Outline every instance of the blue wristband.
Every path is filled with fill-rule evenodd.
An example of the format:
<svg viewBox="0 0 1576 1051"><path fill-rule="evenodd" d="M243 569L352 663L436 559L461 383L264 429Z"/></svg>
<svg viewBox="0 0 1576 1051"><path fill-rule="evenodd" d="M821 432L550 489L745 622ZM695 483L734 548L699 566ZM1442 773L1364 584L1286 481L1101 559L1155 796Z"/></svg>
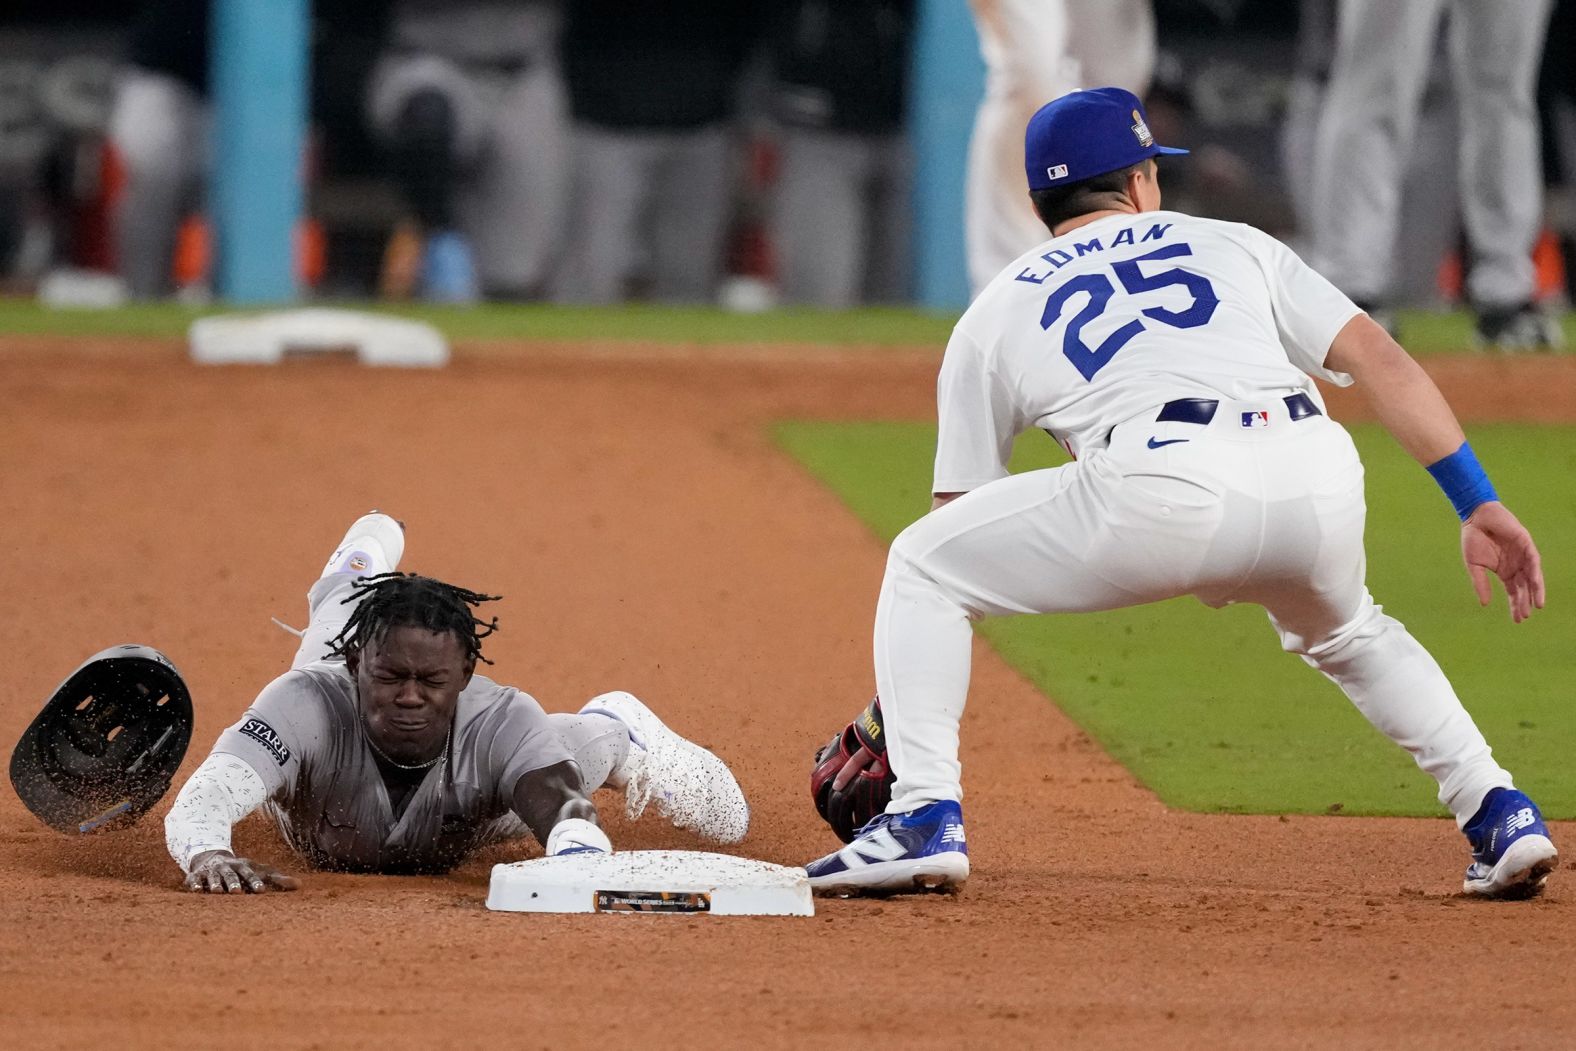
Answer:
<svg viewBox="0 0 1576 1051"><path fill-rule="evenodd" d="M1495 490L1468 443L1464 442L1456 451L1426 468L1451 502L1459 518L1464 522L1479 505L1499 499Z"/></svg>

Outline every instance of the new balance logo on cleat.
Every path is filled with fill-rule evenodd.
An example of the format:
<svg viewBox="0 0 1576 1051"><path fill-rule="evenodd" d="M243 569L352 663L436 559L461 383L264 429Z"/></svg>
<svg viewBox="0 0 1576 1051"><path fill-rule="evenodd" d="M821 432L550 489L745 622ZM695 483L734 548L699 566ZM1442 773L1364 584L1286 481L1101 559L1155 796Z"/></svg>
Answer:
<svg viewBox="0 0 1576 1051"><path fill-rule="evenodd" d="M889 893L954 889L966 880L969 870L966 841L959 805L954 801L940 801L903 814L880 814L868 824L854 841L836 852L811 862L806 867L812 889L823 894Z"/></svg>
<svg viewBox="0 0 1576 1051"><path fill-rule="evenodd" d="M1463 892L1490 898L1530 898L1540 893L1549 875L1558 867L1558 855L1535 804L1523 793L1513 789L1497 788L1488 793L1479 811L1463 829L1473 850L1473 863L1468 867L1463 883Z"/></svg>
<svg viewBox="0 0 1576 1051"><path fill-rule="evenodd" d="M903 856L908 851L893 835L887 827L880 827L868 837L858 839L840 852L844 857L845 863L852 867L861 866L875 862L890 862Z"/></svg>

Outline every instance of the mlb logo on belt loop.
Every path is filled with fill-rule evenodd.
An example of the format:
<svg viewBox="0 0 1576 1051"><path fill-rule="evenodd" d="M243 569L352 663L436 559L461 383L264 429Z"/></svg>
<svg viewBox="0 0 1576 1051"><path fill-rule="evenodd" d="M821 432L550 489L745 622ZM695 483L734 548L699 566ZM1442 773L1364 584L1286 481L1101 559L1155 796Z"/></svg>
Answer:
<svg viewBox="0 0 1576 1051"><path fill-rule="evenodd" d="M1265 410L1241 412L1241 427L1246 428L1260 428L1269 426L1269 413Z"/></svg>

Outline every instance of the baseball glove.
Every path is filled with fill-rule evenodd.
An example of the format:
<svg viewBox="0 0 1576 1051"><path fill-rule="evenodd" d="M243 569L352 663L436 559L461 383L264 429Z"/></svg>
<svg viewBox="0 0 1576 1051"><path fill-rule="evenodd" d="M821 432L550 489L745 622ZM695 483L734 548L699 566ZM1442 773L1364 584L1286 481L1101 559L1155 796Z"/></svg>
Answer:
<svg viewBox="0 0 1576 1051"><path fill-rule="evenodd" d="M894 777L886 762L886 745L879 698L875 698L858 717L817 752L810 780L811 793L818 812L843 842L851 842L860 828L873 817L883 812L890 800Z"/></svg>

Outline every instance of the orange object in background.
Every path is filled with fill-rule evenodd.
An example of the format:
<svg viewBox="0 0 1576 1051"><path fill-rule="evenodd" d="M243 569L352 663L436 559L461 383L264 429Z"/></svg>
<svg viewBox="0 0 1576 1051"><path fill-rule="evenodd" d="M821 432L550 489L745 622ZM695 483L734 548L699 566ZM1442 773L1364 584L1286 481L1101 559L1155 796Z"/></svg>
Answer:
<svg viewBox="0 0 1576 1051"><path fill-rule="evenodd" d="M1561 295L1567 288L1567 274L1559 239L1551 228L1543 227L1533 250L1533 259L1535 270L1535 287L1534 298L1541 301Z"/></svg>
<svg viewBox="0 0 1576 1051"><path fill-rule="evenodd" d="M321 284L326 268L326 236L319 220L310 215L299 220L294 232L293 243L295 277L303 288L316 288Z"/></svg>
<svg viewBox="0 0 1576 1051"><path fill-rule="evenodd" d="M213 262L212 239L209 224L205 216L194 213L184 219L178 230L172 262L172 276L177 289L205 285L210 282ZM293 260L295 277L304 288L315 288L321 283L326 269L326 237L320 222L315 217L306 217L298 222L293 237Z"/></svg>
<svg viewBox="0 0 1576 1051"><path fill-rule="evenodd" d="M1559 238L1551 228L1545 226L1540 232L1532 252L1534 268L1534 286L1533 299L1540 303L1563 295L1567 287L1567 273ZM1447 301L1459 303L1465 301L1464 273L1461 252L1453 251L1441 260L1436 280L1437 286Z"/></svg>
<svg viewBox="0 0 1576 1051"><path fill-rule="evenodd" d="M207 284L211 273L212 261L212 250L210 232L206 219L198 214L186 216L178 228L172 260L172 278L176 288L186 288Z"/></svg>

